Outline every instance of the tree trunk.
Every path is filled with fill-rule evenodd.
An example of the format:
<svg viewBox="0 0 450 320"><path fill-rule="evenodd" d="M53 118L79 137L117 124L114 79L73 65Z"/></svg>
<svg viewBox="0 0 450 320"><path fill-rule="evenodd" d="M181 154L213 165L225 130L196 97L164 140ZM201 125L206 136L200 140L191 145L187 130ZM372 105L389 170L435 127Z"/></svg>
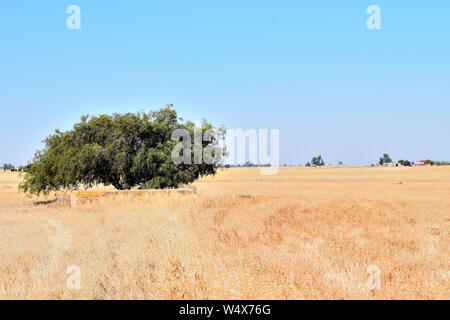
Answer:
<svg viewBox="0 0 450 320"><path fill-rule="evenodd" d="M113 186L118 190L123 190L125 189L121 184L117 182L118 183L112 183Z"/></svg>

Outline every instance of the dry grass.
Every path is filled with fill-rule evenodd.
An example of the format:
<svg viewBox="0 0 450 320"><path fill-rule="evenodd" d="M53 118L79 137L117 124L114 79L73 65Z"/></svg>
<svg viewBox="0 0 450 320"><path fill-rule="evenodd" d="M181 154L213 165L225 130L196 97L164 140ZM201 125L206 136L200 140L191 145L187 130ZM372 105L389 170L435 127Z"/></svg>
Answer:
<svg viewBox="0 0 450 320"><path fill-rule="evenodd" d="M257 168L223 170L215 178L205 178L194 184L199 190L194 195L160 194L149 197L104 199L82 205L75 210L68 203L35 202L16 192L19 179L16 173L0 172L0 290L0 299L202 299L361 299L372 298L393 299L410 298L425 299L450 298L449 226L450 222L450 167L424 167L417 168L284 168L275 176L260 176ZM81 268L81 291L66 288L66 268L74 264ZM381 290L368 290L366 269L371 264L381 268Z"/></svg>

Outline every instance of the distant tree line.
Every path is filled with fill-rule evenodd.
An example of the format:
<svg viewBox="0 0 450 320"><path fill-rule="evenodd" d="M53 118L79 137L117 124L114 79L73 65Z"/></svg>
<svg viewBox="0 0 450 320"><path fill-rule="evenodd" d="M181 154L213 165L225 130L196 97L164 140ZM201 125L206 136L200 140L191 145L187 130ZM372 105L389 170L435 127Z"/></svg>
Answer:
<svg viewBox="0 0 450 320"><path fill-rule="evenodd" d="M7 163L3 164L2 168L4 171L8 170L12 171L16 171L16 170L15 166L10 163Z"/></svg>
<svg viewBox="0 0 450 320"><path fill-rule="evenodd" d="M270 167L273 165L269 164L254 164L251 162L248 161L243 164L237 164L235 165L227 164L222 167L229 169L227 168L240 167Z"/></svg>
<svg viewBox="0 0 450 320"><path fill-rule="evenodd" d="M426 160L425 163L427 165L433 165L437 166L450 165L450 162L448 161L440 161Z"/></svg>
<svg viewBox="0 0 450 320"><path fill-rule="evenodd" d="M312 158L312 160L307 162L305 165L307 167L317 167L324 166L325 162L321 155ZM384 153L382 157L379 158L378 164L381 165L390 165L390 164L394 165L395 163L389 155L390 154ZM450 161L439 161L428 160L424 161L425 166L426 165L439 166L450 165ZM411 166L415 165L415 161L405 160L398 160L396 165L407 166ZM342 166L344 162L340 161L339 160L338 165L338 166ZM376 166L373 163L372 166Z"/></svg>
<svg viewBox="0 0 450 320"><path fill-rule="evenodd" d="M6 164L3 164L2 168L4 171L9 170L15 170L15 168L12 164L8 163L4 163Z"/></svg>
<svg viewBox="0 0 450 320"><path fill-rule="evenodd" d="M449 165L450 165L450 161L434 161L429 159L424 161L424 165L438 166ZM393 163L393 162L389 155L384 153L383 157L380 157L379 162L380 165L388 164ZM411 166L415 165L415 161L403 160L398 160L397 163L403 166Z"/></svg>
<svg viewBox="0 0 450 320"><path fill-rule="evenodd" d="M0 168L1 169L3 169L5 171L9 170L10 171L18 171L20 172L24 171L24 167L22 166L20 166L16 168L15 166L10 163L7 163L3 164Z"/></svg>

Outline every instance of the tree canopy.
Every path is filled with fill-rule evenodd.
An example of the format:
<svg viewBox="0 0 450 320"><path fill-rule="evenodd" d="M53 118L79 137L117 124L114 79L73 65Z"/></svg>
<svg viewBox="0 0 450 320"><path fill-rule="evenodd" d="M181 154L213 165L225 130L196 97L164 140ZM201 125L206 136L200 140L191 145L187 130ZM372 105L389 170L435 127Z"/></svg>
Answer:
<svg viewBox="0 0 450 320"><path fill-rule="evenodd" d="M313 157L311 161L311 164L314 166L324 166L324 164L325 164L323 159L321 155L315 157Z"/></svg>
<svg viewBox="0 0 450 320"><path fill-rule="evenodd" d="M411 161L407 160L398 160L398 163L403 166L412 166L412 165Z"/></svg>
<svg viewBox="0 0 450 320"><path fill-rule="evenodd" d="M391 163L393 162L389 155L385 153L384 155L383 153L383 157L380 157L379 162L380 165L387 164L387 163Z"/></svg>
<svg viewBox="0 0 450 320"><path fill-rule="evenodd" d="M88 187L97 184L113 185L118 190L130 189L136 187L140 189L159 188L173 188L192 182L200 176L205 175L215 174L219 163L181 163L175 164L171 157L172 151L179 141L173 141L172 136L173 132L178 129L186 130L194 138L195 124L190 121L182 123L175 110L170 105L157 111L148 113L140 112L136 114L132 113L94 116L83 116L80 122L74 125L73 129L65 132L57 130L44 140L45 148L36 152L34 158L26 168L24 181L19 187L25 192L35 194L46 193L63 189L78 189L81 185ZM202 152L209 146L218 144L217 137L201 142ZM201 126L201 133L214 128L205 119Z"/></svg>

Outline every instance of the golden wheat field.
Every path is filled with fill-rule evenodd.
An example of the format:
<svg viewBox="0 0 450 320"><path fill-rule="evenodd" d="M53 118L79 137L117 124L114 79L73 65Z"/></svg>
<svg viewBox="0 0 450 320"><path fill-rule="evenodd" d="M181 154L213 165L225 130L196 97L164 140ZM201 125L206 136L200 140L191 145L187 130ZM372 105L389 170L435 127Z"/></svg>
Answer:
<svg viewBox="0 0 450 320"><path fill-rule="evenodd" d="M404 299L450 299L450 167L380 168L353 168L283 168L274 176L260 176L258 168L238 168L222 170L214 177L206 177L194 183L198 193L188 195L168 194L134 197L97 198L73 208L66 202L54 202L49 199L29 199L16 191L20 178L17 173L0 172L0 299ZM81 273L81 290L67 288L67 267L77 265ZM374 265L380 269L380 289L369 290L367 269Z"/></svg>

